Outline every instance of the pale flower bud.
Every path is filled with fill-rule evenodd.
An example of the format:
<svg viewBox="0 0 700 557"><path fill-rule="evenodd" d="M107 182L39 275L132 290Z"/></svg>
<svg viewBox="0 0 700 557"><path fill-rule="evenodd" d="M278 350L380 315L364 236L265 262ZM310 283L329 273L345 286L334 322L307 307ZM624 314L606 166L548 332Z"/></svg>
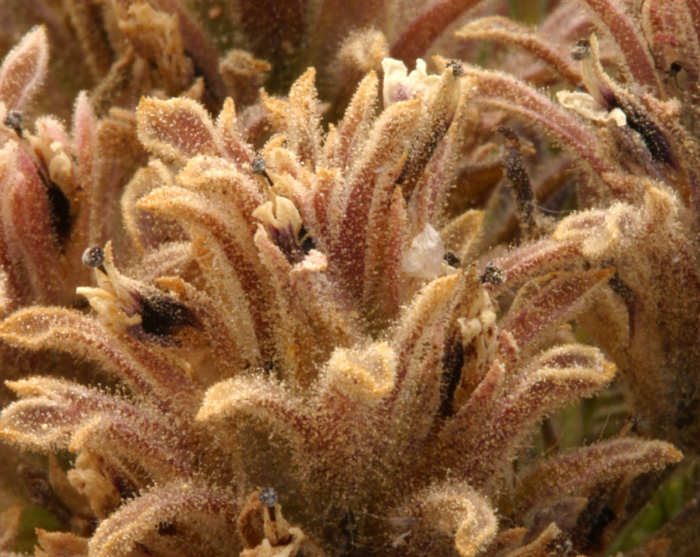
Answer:
<svg viewBox="0 0 700 557"><path fill-rule="evenodd" d="M423 229L413 240L403 259L402 266L407 275L416 277L429 279L437 277L441 274L442 264L445 254L445 248L439 234L429 223Z"/></svg>
<svg viewBox="0 0 700 557"><path fill-rule="evenodd" d="M385 108L397 102L421 97L425 105L439 84L440 76L436 75L427 75L425 61L419 58L416 62L416 69L409 73L403 62L390 58L386 58L381 62L384 72L383 99Z"/></svg>

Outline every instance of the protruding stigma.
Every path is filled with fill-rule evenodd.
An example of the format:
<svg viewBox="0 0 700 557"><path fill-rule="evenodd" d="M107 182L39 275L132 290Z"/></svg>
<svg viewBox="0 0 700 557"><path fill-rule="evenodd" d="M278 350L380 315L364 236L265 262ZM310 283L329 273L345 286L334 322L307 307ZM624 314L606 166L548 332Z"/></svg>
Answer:
<svg viewBox="0 0 700 557"><path fill-rule="evenodd" d="M4 125L13 130L19 137L23 137L23 132L22 127L23 117L21 112L16 110L9 110L6 115L4 122Z"/></svg>
<svg viewBox="0 0 700 557"><path fill-rule="evenodd" d="M577 41L576 45L572 48L571 52L571 56L573 60L577 61L581 61L589 57L591 50L591 44L589 39L583 38Z"/></svg>
<svg viewBox="0 0 700 557"><path fill-rule="evenodd" d="M270 520L274 522L276 520L275 513L275 506L278 501L278 495L274 488L270 487L265 487L260 490L259 499L262 505L267 508L270 516Z"/></svg>
<svg viewBox="0 0 700 557"><path fill-rule="evenodd" d="M455 60L450 60L446 65L447 67L452 69L453 76L457 78L464 76L464 68L463 64L459 61Z"/></svg>
<svg viewBox="0 0 700 557"><path fill-rule="evenodd" d="M82 258L82 262L86 267L98 269L105 274L107 274L104 264L106 256L104 250L98 246L94 246L86 249L83 253Z"/></svg>

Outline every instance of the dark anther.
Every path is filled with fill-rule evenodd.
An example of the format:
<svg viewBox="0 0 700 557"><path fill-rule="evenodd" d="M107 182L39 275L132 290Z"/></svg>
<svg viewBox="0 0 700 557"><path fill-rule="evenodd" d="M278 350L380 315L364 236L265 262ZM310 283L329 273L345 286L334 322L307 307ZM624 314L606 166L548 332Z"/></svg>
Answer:
<svg viewBox="0 0 700 557"><path fill-rule="evenodd" d="M464 68L461 62L455 60L451 60L447 63L446 67L451 68L454 77L462 77L464 74Z"/></svg>
<svg viewBox="0 0 700 557"><path fill-rule="evenodd" d="M317 249L315 243L311 237L312 236L306 235L302 240L301 244L301 248L304 253L307 254L313 249Z"/></svg>
<svg viewBox="0 0 700 557"><path fill-rule="evenodd" d="M141 313L142 321L141 326L146 333L158 336L168 336L172 334L182 327L195 325L196 321L195 317L189 308L178 300L170 296L162 295L157 295L142 299Z"/></svg>
<svg viewBox="0 0 700 557"><path fill-rule="evenodd" d="M19 137L22 137L23 135L22 125L23 119L22 113L16 110L9 110L4 121L4 125L16 132Z"/></svg>
<svg viewBox="0 0 700 557"><path fill-rule="evenodd" d="M61 244L68 239L70 235L71 221L71 209L69 200L61 189L54 184L46 184L46 191L49 204L51 211L50 220L52 228Z"/></svg>
<svg viewBox="0 0 700 557"><path fill-rule="evenodd" d="M82 258L82 262L86 267L93 268L99 268L102 272L106 274L106 270L104 269L103 265L105 261L105 253L103 249L97 246L93 246L86 249L83 253Z"/></svg>
<svg viewBox="0 0 700 557"><path fill-rule="evenodd" d="M520 140L514 131L504 126L499 126L498 130L505 140L505 146L502 161L507 177L511 184L511 189L515 202L519 222L525 233L530 236L536 231L537 225L535 219L533 202L534 194L526 167L520 151Z"/></svg>
<svg viewBox="0 0 700 557"><path fill-rule="evenodd" d="M123 500L134 498L136 496L137 490L136 486L132 482L121 475L117 474L112 476L112 480L120 495Z"/></svg>
<svg viewBox="0 0 700 557"><path fill-rule="evenodd" d="M616 516L615 512L606 504L592 517L591 517L590 528L586 535L584 542L585 549L589 550L600 551L603 546L603 537L605 534L606 527L615 520Z"/></svg>
<svg viewBox="0 0 700 557"><path fill-rule="evenodd" d="M177 534L177 529L175 525L171 523L167 522L162 522L158 524L157 530L159 535L168 536L173 536Z"/></svg>
<svg viewBox="0 0 700 557"><path fill-rule="evenodd" d="M492 262L488 262L485 268L484 272L481 276L482 283L489 283L495 285L499 285L503 284L506 280L506 275L503 269L496 264Z"/></svg>
<svg viewBox="0 0 700 557"><path fill-rule="evenodd" d="M580 61L586 59L590 54L591 49L591 45L589 40L584 38L585 39L580 39L572 49L571 54L572 59L576 61Z"/></svg>
<svg viewBox="0 0 700 557"><path fill-rule="evenodd" d="M639 134L642 140L654 161L660 161L674 168L678 167L670 142L661 128L654 122L647 117L641 109L626 103L621 103L616 99L612 99L612 108L618 108L622 109L626 116L628 126Z"/></svg>
<svg viewBox="0 0 700 557"><path fill-rule="evenodd" d="M70 303L70 307L77 310L82 310L86 309L90 307L89 302L86 298L82 298L74 300Z"/></svg>
<svg viewBox="0 0 700 557"><path fill-rule="evenodd" d="M278 500L278 495L274 488L270 487L265 487L260 490L259 499L263 506L270 508L274 507Z"/></svg>
<svg viewBox="0 0 700 557"><path fill-rule="evenodd" d="M298 233L295 238L293 231L290 227L283 229L271 229L270 232L272 239L291 265L301 262L312 249L316 249L316 245L313 239L302 224Z"/></svg>
<svg viewBox="0 0 700 557"><path fill-rule="evenodd" d="M290 227L283 229L270 229L270 235L277 246L290 264L295 264L303 259L303 253L299 244L299 239L295 237Z"/></svg>
<svg viewBox="0 0 700 557"><path fill-rule="evenodd" d="M608 284L613 291L621 297L626 300L630 299L633 295L632 291L626 283L622 280L617 272L608 282Z"/></svg>
<svg viewBox="0 0 700 557"><path fill-rule="evenodd" d="M459 258L453 253L449 251L445 253L444 259L447 264L455 268L460 266L461 262Z"/></svg>
<svg viewBox="0 0 700 557"><path fill-rule="evenodd" d="M677 75L681 71L685 68L684 67L680 62L676 61L675 61L670 64L669 71L672 77Z"/></svg>
<svg viewBox="0 0 700 557"><path fill-rule="evenodd" d="M453 412L452 405L455 393L462 377L462 370L464 363L464 350L460 335L454 335L446 344L442 363L443 367L440 389L440 408L438 412L440 416L445 417L450 416Z"/></svg>
<svg viewBox="0 0 700 557"><path fill-rule="evenodd" d="M316 249L316 246L314 240L302 225L298 234L298 241L301 248L304 254L308 254L312 249Z"/></svg>
<svg viewBox="0 0 700 557"><path fill-rule="evenodd" d="M608 285L614 293L621 297L624 302L628 312L629 322L629 337L630 341L634 337L636 325L636 321L635 319L637 307L637 299L634 292L632 290L622 279L615 268L615 273L612 278L608 281ZM601 263L604 268L607 267L614 266L612 260L606 260Z"/></svg>

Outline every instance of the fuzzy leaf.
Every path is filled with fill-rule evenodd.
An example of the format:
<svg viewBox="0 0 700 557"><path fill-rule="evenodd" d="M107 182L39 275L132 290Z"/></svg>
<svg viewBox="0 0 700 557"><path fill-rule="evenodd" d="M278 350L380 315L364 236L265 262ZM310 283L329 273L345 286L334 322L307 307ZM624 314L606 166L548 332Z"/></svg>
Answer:
<svg viewBox="0 0 700 557"><path fill-rule="evenodd" d="M568 539L566 535L559 529L555 523L551 523L535 540L521 547L505 553L503 557L550 557L553 551L558 552L562 552L566 551Z"/></svg>
<svg viewBox="0 0 700 557"><path fill-rule="evenodd" d="M44 451L69 450L77 454L86 448L108 461L121 459L125 462L137 461L142 470L149 473L153 479L164 480L175 474L182 477L191 475L191 453L187 453L187 444L181 434L162 422L157 417L139 409L124 401L68 382L45 378L34 378L6 383L22 399L6 408L0 417L0 433L8 440L34 450Z"/></svg>
<svg viewBox="0 0 700 557"><path fill-rule="evenodd" d="M226 496L204 488L182 484L156 488L123 506L100 524L89 542L89 554L93 557L125 557L140 543L145 542L149 534L156 533L160 524L168 524L180 519L190 525L199 523L199 533L207 538L221 528L229 529L239 510L238 505ZM217 546L216 542L212 542L214 551Z"/></svg>
<svg viewBox="0 0 700 557"><path fill-rule="evenodd" d="M600 157L597 150L599 140L580 120L563 108L552 102L548 97L522 82L504 73L484 70L471 66L464 66L465 75L473 76L477 89L474 100L485 105L520 117L537 126L558 141L569 151L589 164L593 171L600 176L616 194L623 196L632 194L633 183L623 175L619 175L619 169Z"/></svg>
<svg viewBox="0 0 700 557"><path fill-rule="evenodd" d="M313 372L315 365L325 360L330 352L323 348L328 345L321 341L323 335L314 324L305 305L298 292L290 280L292 268L287 256L270 238L266 230L261 226L255 237L255 244L258 249L261 260L270 274L270 281L275 291L277 315L286 315L285 325L277 329L277 347L284 356L282 362L286 370L286 377L293 377L296 383L307 385L314 379ZM318 252L313 251L295 266L306 266L308 270L317 274L325 270L327 264L324 256ZM319 307L312 312L317 316ZM279 198L277 207L281 206Z"/></svg>
<svg viewBox="0 0 700 557"><path fill-rule="evenodd" d="M388 323L398 315L404 295L407 279L404 267L404 253L407 236L408 217L405 202L400 188L396 187L389 206L386 221L386 229L384 233L377 231L368 238L365 259L365 270L363 300L373 321L379 323Z"/></svg>
<svg viewBox="0 0 700 557"><path fill-rule="evenodd" d="M236 110L232 98L227 98L221 111L216 121L216 127L219 151L231 161L239 165L246 163L251 163L253 159L253 151L243 138L240 132L236 118Z"/></svg>
<svg viewBox="0 0 700 557"><path fill-rule="evenodd" d="M435 40L466 11L477 6L482 0L440 0L427 5L408 25L391 48L391 56L412 64L415 59L422 57Z"/></svg>
<svg viewBox="0 0 700 557"><path fill-rule="evenodd" d="M424 342L430 344L429 340L434 333L433 327L438 323L442 323L446 318L447 309L460 285L460 279L464 280L460 272L438 278L428 283L405 311L402 317L399 321L401 325L395 333L393 346L401 363L397 376L394 396L399 397L404 387L404 382L409 383L411 389L413 379L409 374L413 357L420 353Z"/></svg>
<svg viewBox="0 0 700 557"><path fill-rule="evenodd" d="M478 555L494 538L498 530L498 520L486 499L469 487L463 486L444 487L417 494L412 505L409 509L410 516L419 520L425 525L434 525L438 535L434 532L413 531L411 537L411 547L426 543L430 551L439 552L443 536L451 539L461 557L472 557Z"/></svg>
<svg viewBox="0 0 700 557"><path fill-rule="evenodd" d="M161 10L177 16L178 29L188 55L194 60L196 68L205 76L208 90L212 95L215 103L221 103L225 96L225 87L218 69L219 55L217 49L212 45L196 19L192 17L179 0L151 0L151 3Z"/></svg>
<svg viewBox="0 0 700 557"><path fill-rule="evenodd" d="M166 482L175 477L186 479L195 475L193 463L194 458L192 438L187 439L172 427L158 422L145 412L137 412L131 411L131 415L119 414L102 414L86 422L73 436L69 449L75 453L87 449L93 454L102 456L106 462L117 460L125 463L138 462L139 472L146 472L152 481Z"/></svg>
<svg viewBox="0 0 700 557"><path fill-rule="evenodd" d="M668 443L630 438L622 438L601 442L591 446L579 449L570 454L557 457L548 462L542 463L524 477L519 480L516 497L518 512L522 514L550 498L557 498L563 495L580 495L587 496L598 485L619 477L625 477L628 481L641 474L679 462L683 457L682 453Z"/></svg>
<svg viewBox="0 0 700 557"><path fill-rule="evenodd" d="M49 192L31 159L15 142L9 142L2 151L4 162L2 181L0 185L2 192L0 207L4 237L4 256L13 266L12 271L17 277L26 300L48 303L58 299L61 282L60 273L62 268L59 250L58 224L62 223L50 201ZM56 186L52 186L56 194L60 195Z"/></svg>
<svg viewBox="0 0 700 557"><path fill-rule="evenodd" d="M469 403L457 413L440 434L445 453L474 487L482 487L492 481L494 475L501 472L500 467L523 439L530 434L535 423L562 405L593 394L611 381L615 371L615 366L606 361L598 349L576 345L564 345L544 352L536 358L515 378L506 378L503 385L511 384L507 390L508 397L496 399L485 412L480 412L478 416L471 416L472 407ZM474 396L483 396L478 388Z"/></svg>
<svg viewBox="0 0 700 557"><path fill-rule="evenodd" d="M324 145L324 167L329 168L345 168L351 161L352 154L362 143L366 138L377 108L378 96L378 79L376 73L372 71L360 83L342 119L334 133L327 139Z"/></svg>
<svg viewBox="0 0 700 557"><path fill-rule="evenodd" d="M421 106L418 99L394 104L384 111L372 128L369 138L348 177L345 197L339 200L343 217L332 223L331 231L333 246L329 259L331 266L335 261L342 262L347 269L340 269L351 293L359 299L362 292L362 279L364 275L364 252L368 231L372 231L376 223L369 220L372 215L377 219L381 217L382 225L385 216L379 209L390 202L396 180L403 165L402 159L408 148L411 130L420 115Z"/></svg>
<svg viewBox="0 0 700 557"><path fill-rule="evenodd" d="M3 410L0 420L2 435L9 440L40 451L67 449L73 435L85 420L100 412L116 412L119 407L128 410L127 405L108 396L85 388L69 382L45 378L33 378L7 383L8 387L17 393L22 400L14 403Z"/></svg>
<svg viewBox="0 0 700 557"><path fill-rule="evenodd" d="M393 422L389 433L406 464L417 461L421 451L439 414L440 407L444 400L443 394L445 347L445 337L443 324L439 322L433 325L430 337L422 341L423 351L413 356L403 390L391 406Z"/></svg>
<svg viewBox="0 0 700 557"><path fill-rule="evenodd" d="M78 183L85 189L94 187L92 183L93 167L95 163L96 149L96 118L89 101L87 94L83 92L78 97L76 102L73 120L73 129L72 133L75 146L75 152L78 165Z"/></svg>
<svg viewBox="0 0 700 557"><path fill-rule="evenodd" d="M321 406L332 405L338 394L343 398L349 398L355 400L358 406L370 405L376 404L385 399L394 386L396 363L395 354L387 344L382 342L374 344L362 349L341 349L334 352L327 365L319 381L320 401ZM341 410L346 405L340 402L337 409Z"/></svg>
<svg viewBox="0 0 700 557"><path fill-rule="evenodd" d="M19 44L8 54L0 68L0 102L4 103L7 110L14 110L22 112L27 102L41 83L46 73L49 55L48 50L48 41L45 27L41 26L35 28L24 36Z"/></svg>
<svg viewBox="0 0 700 557"><path fill-rule="evenodd" d="M417 213L414 226L419 228L434 221L432 207L438 199L443 200L442 191L450 181L447 177L450 174L452 159L457 156L456 148L462 140L463 133L470 120L465 110L468 99L475 89L468 80L461 80L462 71L461 66L446 64L443 68L440 76L417 77L416 91L424 104L425 110L413 134L407 160L398 181L406 198L411 198L410 205L419 207L411 210ZM393 80L388 75L385 79L385 96L394 96L391 92L396 86L400 90L405 81L397 76ZM407 76L406 81L410 81L412 73ZM425 90L420 90L421 81ZM445 137L449 130L451 136Z"/></svg>
<svg viewBox="0 0 700 557"><path fill-rule="evenodd" d="M203 235L209 239L206 250L210 257L215 254L214 262L206 271L222 277L228 299L228 303L237 308L236 317L241 323L240 332L250 338L250 343L264 346L271 336L271 317L267 312L269 305L269 283L260 279L264 276L264 270L254 245L251 241L250 227L240 214L235 218L219 205L212 202L205 196L181 187L162 187L138 202L137 207L168 217L177 218L190 226L193 235Z"/></svg>
<svg viewBox="0 0 700 557"><path fill-rule="evenodd" d="M121 197L120 204L125 227L133 246L142 254L147 249L153 249L163 245L168 241L186 238L182 227L173 219L159 218L136 206L140 200L160 187L173 185L172 175L160 160L152 160L146 167L139 169L127 186Z"/></svg>
<svg viewBox="0 0 700 557"><path fill-rule="evenodd" d="M234 218L247 222L252 236L257 229L257 221L251 216L255 210L267 200L260 191L259 185L249 174L242 172L234 165L221 158L197 156L190 159L187 165L177 176L177 184L196 192L205 193L218 202L218 205L233 214Z"/></svg>
<svg viewBox="0 0 700 557"><path fill-rule="evenodd" d="M150 152L168 162L184 166L189 158L199 155L213 155L217 153L215 129L211 120L204 107L190 99L180 98L164 101L143 97L137 109L137 128L140 141Z"/></svg>
<svg viewBox="0 0 700 557"><path fill-rule="evenodd" d="M317 106L318 102L315 84L315 69L310 68L291 86L288 102L268 97L263 97L263 104L270 112L270 118L275 128L286 135L291 151L296 154L300 161L311 169L315 169L316 162L321 153L321 132Z"/></svg>
<svg viewBox="0 0 700 557"><path fill-rule="evenodd" d="M329 346L342 347L353 345L361 335L361 330L357 321L352 315L349 302L337 291L329 280L325 273L327 262L322 253L312 250L302 262L294 266L290 272L291 288L311 320L321 340Z"/></svg>
<svg viewBox="0 0 700 557"><path fill-rule="evenodd" d="M294 442L298 450L302 450L310 429L313 425L304 408L281 386L272 382L250 378L236 378L217 384L208 390L196 420L216 424L221 420L231 417L233 426L237 428L240 417L247 415L268 424L272 430L281 433L288 439Z"/></svg>
<svg viewBox="0 0 700 557"><path fill-rule="evenodd" d="M189 412L197 403L198 396L192 384L183 373L148 350L146 345L130 338L128 334L116 337L97 322L77 312L64 309L38 308L18 311L0 325L0 339L11 345L32 350L43 349L55 349L64 351L76 357L94 361L118 378L124 380L137 394L149 396L154 403L164 409L178 407Z"/></svg>
<svg viewBox="0 0 700 557"><path fill-rule="evenodd" d="M502 325L503 329L511 333L521 350L529 350L537 346L553 328L570 320L582 309L588 298L596 288L607 283L614 275L614 269L605 269L599 271L577 272L550 275L525 286L518 295Z"/></svg>
<svg viewBox="0 0 700 557"><path fill-rule="evenodd" d="M520 285L531 277L537 277L550 272L582 263L584 259L583 252L578 242L568 241L554 241L547 239L536 243L523 246L494 261L503 271L506 277L506 284L511 287Z"/></svg>
<svg viewBox="0 0 700 557"><path fill-rule="evenodd" d="M576 85L581 82L581 72L571 60L548 42L543 37L540 33L536 33L522 25L507 18L498 16L474 20L456 32L456 36L466 39L491 40L509 46L515 46L525 49L541 60L550 65L566 79Z"/></svg>

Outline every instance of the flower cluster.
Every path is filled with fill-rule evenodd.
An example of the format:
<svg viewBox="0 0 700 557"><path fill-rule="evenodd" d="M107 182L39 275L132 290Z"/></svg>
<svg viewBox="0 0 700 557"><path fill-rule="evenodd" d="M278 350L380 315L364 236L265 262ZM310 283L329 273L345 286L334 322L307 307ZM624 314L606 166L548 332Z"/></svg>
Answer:
<svg viewBox="0 0 700 557"><path fill-rule="evenodd" d="M370 9L330 0L310 9L303 3L239 2L234 47L221 57L209 39L224 8L213 4L204 27L176 0L65 2L63 19L42 3L45 25L29 31L0 66L0 359L14 399L0 414L0 434L13 452L3 473L23 478L27 499L51 512L64 528L38 531L37 556L241 555L248 557L403 555L602 556L676 466L691 470L700 451L700 350L695 327L700 309L700 270L697 260L699 9L697 0L647 1L639 13L623 2L592 0L554 8L536 32L499 15L468 21L443 48L451 57L433 56L434 73L420 57L476 2L442 0L398 17L383 2ZM550 419L563 407L606 391L624 393L628 423L603 440L559 452ZM26 121L35 100L42 84L49 80L49 41L65 36L66 52L81 51L95 85L76 97L70 132L55 116ZM629 556L692 555L697 549L700 514L693 504ZM0 552L12 556L22 510L18 505L0 514ZM485 69L466 63L473 40L492 41L502 69ZM581 210L558 220L544 213L563 210L574 199ZM32 460L19 451L49 454L48 460ZM539 432L549 454L531 447ZM503 44L525 52L499 57ZM347 11L350 34L335 20ZM557 86L556 98L532 86ZM30 375L18 361L36 362Z"/></svg>

